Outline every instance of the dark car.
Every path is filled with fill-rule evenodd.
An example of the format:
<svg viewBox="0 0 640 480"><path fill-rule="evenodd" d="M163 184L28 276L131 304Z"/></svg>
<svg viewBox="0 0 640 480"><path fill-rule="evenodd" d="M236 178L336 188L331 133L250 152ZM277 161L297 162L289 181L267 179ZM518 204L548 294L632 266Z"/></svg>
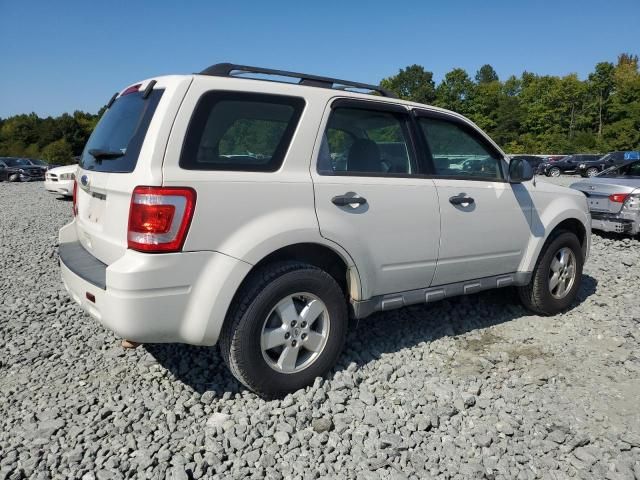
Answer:
<svg viewBox="0 0 640 480"><path fill-rule="evenodd" d="M512 160L524 160L528 162L532 168L534 172L539 173L541 165L545 162L546 158L534 155L516 155L511 157Z"/></svg>
<svg viewBox="0 0 640 480"><path fill-rule="evenodd" d="M59 167L61 165L55 164L51 164L43 160L39 159L24 158L34 165L39 166L45 167L47 171L53 168Z"/></svg>
<svg viewBox="0 0 640 480"><path fill-rule="evenodd" d="M11 182L44 180L46 168L38 165L33 165L29 160L15 157L0 157L0 181L6 180Z"/></svg>
<svg viewBox="0 0 640 480"><path fill-rule="evenodd" d="M560 160L543 164L541 168L543 174L549 177L551 176L556 177L563 173L577 173L580 165L586 162L597 160L602 156L599 154L575 154L573 155L569 155Z"/></svg>
<svg viewBox="0 0 640 480"><path fill-rule="evenodd" d="M551 162L555 162L562 159L566 157L566 155L549 155L544 158L547 163Z"/></svg>
<svg viewBox="0 0 640 480"><path fill-rule="evenodd" d="M611 167L620 165L633 160L640 160L640 152L634 151L614 151L616 152L611 152L605 155L598 160L585 162L579 165L578 170L579 174L583 177L590 177L594 176L600 172Z"/></svg>

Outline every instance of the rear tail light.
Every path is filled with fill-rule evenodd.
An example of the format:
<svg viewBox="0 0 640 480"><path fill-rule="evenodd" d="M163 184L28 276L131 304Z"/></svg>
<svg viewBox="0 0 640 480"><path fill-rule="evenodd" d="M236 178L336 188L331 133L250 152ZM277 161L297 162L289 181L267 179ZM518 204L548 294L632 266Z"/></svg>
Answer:
<svg viewBox="0 0 640 480"><path fill-rule="evenodd" d="M72 207L73 217L77 216L78 211L77 204L77 182L74 178L73 190L72 199L73 197Z"/></svg>
<svg viewBox="0 0 640 480"><path fill-rule="evenodd" d="M174 187L151 187L139 186L134 189L130 207L128 229L128 248L145 252L176 252L182 249L193 216L196 200L196 193L192 188Z"/></svg>
<svg viewBox="0 0 640 480"><path fill-rule="evenodd" d="M624 203L628 196L628 194L625 194L621 193L619 194L613 194L608 197L611 202L618 203Z"/></svg>

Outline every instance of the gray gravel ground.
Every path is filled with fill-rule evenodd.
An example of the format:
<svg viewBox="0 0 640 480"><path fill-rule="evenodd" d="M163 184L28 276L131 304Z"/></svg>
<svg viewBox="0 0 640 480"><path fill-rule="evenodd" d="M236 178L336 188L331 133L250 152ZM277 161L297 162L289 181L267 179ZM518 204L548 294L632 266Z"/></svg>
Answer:
<svg viewBox="0 0 640 480"><path fill-rule="evenodd" d="M104 480L126 478L390 478L577 478L640 479L640 313L638 293L640 274L639 240L594 234L592 253L586 268L578 303L572 310L551 318L535 317L518 305L512 290L502 290L381 314L353 325L340 363L326 379L317 379L314 386L278 401L264 401L240 386L226 370L216 349L173 345L150 345L124 352L118 340L69 300L59 279L56 255L57 229L71 218L71 203L45 193L41 183L0 185L0 478L75 478Z"/></svg>

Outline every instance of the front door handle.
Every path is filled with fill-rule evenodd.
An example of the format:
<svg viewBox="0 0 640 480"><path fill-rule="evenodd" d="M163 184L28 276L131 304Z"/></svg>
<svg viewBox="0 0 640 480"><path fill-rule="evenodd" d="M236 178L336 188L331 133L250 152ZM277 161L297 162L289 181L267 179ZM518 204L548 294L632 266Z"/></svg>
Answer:
<svg viewBox="0 0 640 480"><path fill-rule="evenodd" d="M338 206L345 206L353 204L357 204L362 205L367 203L366 199L362 197L358 197L345 195L340 195L332 197L332 203Z"/></svg>
<svg viewBox="0 0 640 480"><path fill-rule="evenodd" d="M464 195L460 195L456 196L453 196L449 198L449 202L454 205L471 204L472 204L476 201L472 198Z"/></svg>

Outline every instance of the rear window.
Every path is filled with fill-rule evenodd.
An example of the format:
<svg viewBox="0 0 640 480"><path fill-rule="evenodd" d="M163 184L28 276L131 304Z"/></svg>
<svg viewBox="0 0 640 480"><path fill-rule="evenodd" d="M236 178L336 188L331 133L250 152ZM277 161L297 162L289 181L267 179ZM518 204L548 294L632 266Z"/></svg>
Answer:
<svg viewBox="0 0 640 480"><path fill-rule="evenodd" d="M109 109L104 113L89 139L82 154L79 164L82 168L95 171L117 173L131 173L135 168L143 141L152 118L163 92L162 89L152 90L150 95L145 99L142 92L129 93L116 99ZM113 158L96 158L88 152L99 151L118 152L123 155Z"/></svg>
<svg viewBox="0 0 640 480"><path fill-rule="evenodd" d="M195 170L274 171L281 167L304 106L304 100L297 97L248 93L211 91L204 94L196 107L187 131L179 163L181 168Z"/></svg>

